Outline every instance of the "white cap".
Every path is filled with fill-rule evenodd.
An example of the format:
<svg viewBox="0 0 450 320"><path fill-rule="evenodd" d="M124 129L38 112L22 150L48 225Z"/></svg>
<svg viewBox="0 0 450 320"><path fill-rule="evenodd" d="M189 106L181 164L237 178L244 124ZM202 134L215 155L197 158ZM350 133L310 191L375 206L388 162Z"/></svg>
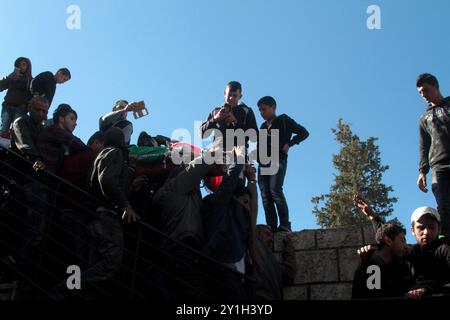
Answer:
<svg viewBox="0 0 450 320"><path fill-rule="evenodd" d="M418 207L413 213L411 217L411 222L416 222L424 215L428 214L432 216L440 223L441 221L440 216L437 210L433 208L429 207Z"/></svg>

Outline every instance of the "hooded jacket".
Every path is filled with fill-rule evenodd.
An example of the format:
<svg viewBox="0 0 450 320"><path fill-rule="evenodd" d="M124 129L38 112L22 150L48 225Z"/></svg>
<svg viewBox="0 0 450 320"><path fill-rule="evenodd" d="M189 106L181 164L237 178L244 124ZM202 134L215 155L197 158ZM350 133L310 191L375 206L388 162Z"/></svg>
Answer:
<svg viewBox="0 0 450 320"><path fill-rule="evenodd" d="M28 69L26 73L21 75L18 79L13 79L12 75L5 77L0 80L0 91L8 90L4 98L3 106L26 106L28 102L32 96L30 90L30 84L32 79L31 66L31 61L27 58L18 58L15 63L15 67L17 68L22 60L26 61L28 65Z"/></svg>

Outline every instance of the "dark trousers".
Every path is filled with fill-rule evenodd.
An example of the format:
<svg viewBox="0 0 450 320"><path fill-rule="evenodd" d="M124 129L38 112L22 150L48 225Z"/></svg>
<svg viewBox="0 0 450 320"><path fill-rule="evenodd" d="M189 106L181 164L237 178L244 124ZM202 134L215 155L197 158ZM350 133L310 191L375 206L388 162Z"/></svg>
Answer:
<svg viewBox="0 0 450 320"><path fill-rule="evenodd" d="M266 217L266 223L273 228L276 228L278 223L277 216L277 211L280 222L280 226L289 227L290 229L289 212L287 202L283 192L283 185L287 167L287 158L280 158L279 163L279 167L277 173L273 175L262 175L260 167L258 170L258 182L261 193L262 201Z"/></svg>
<svg viewBox="0 0 450 320"><path fill-rule="evenodd" d="M432 180L432 190L436 200L437 204L437 209L439 213L441 218L442 234L450 238L450 169L446 170L434 170Z"/></svg>
<svg viewBox="0 0 450 320"><path fill-rule="evenodd" d="M239 277L239 273L235 273L219 266L210 266L208 273L211 277L207 280L208 285L208 289L213 298L217 301L226 301L249 300L255 300L256 296L255 289L255 284L245 279L243 275Z"/></svg>
<svg viewBox="0 0 450 320"><path fill-rule="evenodd" d="M192 301L208 300L204 276L200 268L196 254L190 250L183 247L172 244L162 249L168 253L168 254L165 258L167 274L164 276L168 291L174 296L169 296L170 300L178 299ZM196 240L188 238L183 241L183 243L195 249L199 250L200 246Z"/></svg>
<svg viewBox="0 0 450 320"><path fill-rule="evenodd" d="M52 290L52 298L62 300L77 297L86 300L92 300L102 298L109 298L104 289L105 281L109 280L120 271L124 247L124 238L122 226L118 217L107 211L97 211L88 225L88 232L90 239L89 249L84 259L88 259L88 264L86 269L81 269L81 290L74 289L68 290L65 280Z"/></svg>
<svg viewBox="0 0 450 320"><path fill-rule="evenodd" d="M79 267L83 270L87 268L89 261L90 239L89 235L88 226L92 218L92 214L89 212L84 212L80 210L70 209L65 209L60 219L61 226L66 232L70 242L70 248L72 249L77 261L76 262Z"/></svg>
<svg viewBox="0 0 450 320"><path fill-rule="evenodd" d="M36 244L40 243L51 217L50 216L54 197L53 192L45 187L45 185L40 182L34 180L25 184L23 188L26 201L28 207L27 214L27 223L28 221L27 230L27 239Z"/></svg>
<svg viewBox="0 0 450 320"><path fill-rule="evenodd" d="M43 183L33 180L25 183L23 188L25 201L27 206L27 211L25 233L17 258L18 267L19 267L26 277L33 278L38 268L39 258L42 248L43 239L50 222L52 210L52 203L54 199L54 195L52 191L45 187Z"/></svg>

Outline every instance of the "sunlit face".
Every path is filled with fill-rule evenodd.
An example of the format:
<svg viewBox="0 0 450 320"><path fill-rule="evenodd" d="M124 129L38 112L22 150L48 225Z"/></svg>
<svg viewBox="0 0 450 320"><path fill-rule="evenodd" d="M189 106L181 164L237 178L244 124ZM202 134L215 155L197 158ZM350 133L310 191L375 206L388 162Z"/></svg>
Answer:
<svg viewBox="0 0 450 320"><path fill-rule="evenodd" d="M39 124L46 120L47 120L47 116L49 107L49 103L34 103L30 108L30 116L33 121L37 124Z"/></svg>
<svg viewBox="0 0 450 320"><path fill-rule="evenodd" d="M56 75L56 81L58 84L62 84L68 81L69 79L69 77L61 72L62 71L58 71Z"/></svg>
<svg viewBox="0 0 450 320"><path fill-rule="evenodd" d="M436 219L427 215L423 215L418 221L414 223L414 225L411 230L416 239L417 243L422 247L427 246L437 239L440 231L440 226Z"/></svg>
<svg viewBox="0 0 450 320"><path fill-rule="evenodd" d="M262 104L258 106L261 116L264 120L272 119L274 117L275 113L275 106L271 106L263 104Z"/></svg>
<svg viewBox="0 0 450 320"><path fill-rule="evenodd" d="M65 116L66 117L61 117L59 118L63 128L68 131L72 133L75 129L77 124L77 118L74 113L70 113Z"/></svg>
<svg viewBox="0 0 450 320"><path fill-rule="evenodd" d="M227 87L224 93L225 101L228 104L232 107L233 107L237 106L239 102L242 97L240 90L232 91L229 90L231 89Z"/></svg>
<svg viewBox="0 0 450 320"><path fill-rule="evenodd" d="M440 95L439 90L437 87L431 85L431 84L426 83L419 87L417 89L422 98L428 103L429 103L436 100L439 96Z"/></svg>

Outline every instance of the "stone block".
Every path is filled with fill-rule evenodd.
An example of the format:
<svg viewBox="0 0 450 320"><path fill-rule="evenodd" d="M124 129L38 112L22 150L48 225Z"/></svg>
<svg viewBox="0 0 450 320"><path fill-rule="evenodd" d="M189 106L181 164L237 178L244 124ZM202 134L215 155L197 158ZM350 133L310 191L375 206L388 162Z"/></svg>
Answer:
<svg viewBox="0 0 450 320"><path fill-rule="evenodd" d="M342 300L351 299L352 285L351 283L339 283L335 284L323 284L311 285L311 300Z"/></svg>
<svg viewBox="0 0 450 320"><path fill-rule="evenodd" d="M360 227L349 227L347 228L325 229L318 230L316 235L317 239L317 248L336 248L348 246L349 247L362 246L362 232Z"/></svg>
<svg viewBox="0 0 450 320"><path fill-rule="evenodd" d="M297 271L295 279L295 284L305 284L315 282L329 282L338 281L337 256L336 250L318 250L316 251L304 251L296 252L297 264Z"/></svg>

